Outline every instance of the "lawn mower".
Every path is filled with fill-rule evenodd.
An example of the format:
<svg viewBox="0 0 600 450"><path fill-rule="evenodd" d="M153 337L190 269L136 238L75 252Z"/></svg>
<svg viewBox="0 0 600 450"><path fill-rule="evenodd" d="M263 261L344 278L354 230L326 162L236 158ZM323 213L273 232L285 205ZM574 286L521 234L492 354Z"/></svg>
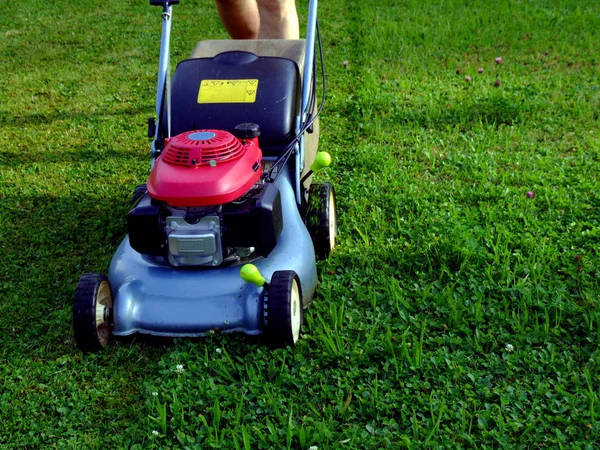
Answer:
<svg viewBox="0 0 600 450"><path fill-rule="evenodd" d="M74 297L73 320L76 344L82 351L100 351L115 336L128 336L135 333L171 337L193 337L215 332L240 332L264 337L274 347L294 346L300 337L304 311L311 303L317 283L316 258L327 258L334 245L337 232L334 188L328 183L311 183L313 173L331 164L330 155L317 151L319 129L317 119L324 103L317 104L317 50L323 65L316 11L317 0L310 0L305 40L201 41L190 58L181 62L170 77L169 54L172 8L180 0L150 0L150 4L162 8L162 29L156 102L156 117L149 120L148 129L152 140L150 173L146 183L134 188L127 217L127 234L112 259L107 276L100 273L85 274L79 280ZM322 101L326 97L323 73Z"/></svg>

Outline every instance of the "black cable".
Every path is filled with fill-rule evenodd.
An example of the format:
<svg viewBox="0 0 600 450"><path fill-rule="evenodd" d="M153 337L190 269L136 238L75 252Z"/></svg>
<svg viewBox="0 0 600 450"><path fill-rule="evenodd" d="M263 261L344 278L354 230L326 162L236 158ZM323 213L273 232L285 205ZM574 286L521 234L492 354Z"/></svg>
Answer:
<svg viewBox="0 0 600 450"><path fill-rule="evenodd" d="M315 105L316 101L316 89L317 85L316 80L316 63L314 63L312 69L312 89L309 106L308 110L311 115L314 110Z"/></svg>
<svg viewBox="0 0 600 450"><path fill-rule="evenodd" d="M279 158L275 161L267 173L265 179L274 182L281 172L279 169L273 179L272 172L278 167L284 167L293 152L295 146L301 137L310 127L320 115L324 107L326 96L326 80L323 53L319 24L317 19L316 24L316 29L322 80L322 96L321 103L316 113L310 117L310 120L303 124L299 131L289 144L286 147ZM316 63L313 66L313 92L311 95L311 100L309 101L310 111L314 110L314 104L316 101Z"/></svg>

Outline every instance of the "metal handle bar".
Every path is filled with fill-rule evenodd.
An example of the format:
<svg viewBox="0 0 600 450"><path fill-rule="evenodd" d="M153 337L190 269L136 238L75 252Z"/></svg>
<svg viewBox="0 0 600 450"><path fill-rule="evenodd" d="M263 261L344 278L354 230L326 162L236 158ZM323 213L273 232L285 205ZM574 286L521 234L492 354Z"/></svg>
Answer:
<svg viewBox="0 0 600 450"><path fill-rule="evenodd" d="M163 8L180 3L180 0L150 0L150 5L153 6L163 6Z"/></svg>

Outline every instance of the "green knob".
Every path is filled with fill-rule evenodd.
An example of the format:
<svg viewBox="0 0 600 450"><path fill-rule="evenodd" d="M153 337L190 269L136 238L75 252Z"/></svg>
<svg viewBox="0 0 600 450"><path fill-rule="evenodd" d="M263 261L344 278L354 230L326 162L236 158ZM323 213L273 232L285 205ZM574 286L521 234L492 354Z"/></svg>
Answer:
<svg viewBox="0 0 600 450"><path fill-rule="evenodd" d="M326 152L318 152L313 163L312 164L310 168L313 172L316 172L320 170L325 167L328 167L331 163L332 160L330 154Z"/></svg>
<svg viewBox="0 0 600 450"><path fill-rule="evenodd" d="M243 280L250 283L254 284L259 287L263 286L266 281L260 273L258 269L255 265L251 264L245 264L240 271L240 275Z"/></svg>

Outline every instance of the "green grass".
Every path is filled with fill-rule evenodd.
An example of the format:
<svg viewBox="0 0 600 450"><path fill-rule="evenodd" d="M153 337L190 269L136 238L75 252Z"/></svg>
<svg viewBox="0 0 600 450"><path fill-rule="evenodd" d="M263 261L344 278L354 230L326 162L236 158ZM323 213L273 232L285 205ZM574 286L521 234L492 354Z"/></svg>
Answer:
<svg viewBox="0 0 600 450"><path fill-rule="evenodd" d="M331 259L319 264L320 282L315 303L306 314L305 336L294 350L270 350L245 337L213 335L204 339L167 341L125 340L96 355L82 355L75 347L70 324L73 291L81 273L105 271L124 233L129 194L146 177L150 159L144 121L152 115L160 22L157 10L140 1L75 2L24 1L0 18L0 140L0 422L0 448L331 448L596 448L600 443L600 73L600 4L578 1L344 1L320 2L320 16L328 76L328 100L322 120L321 148L331 152L335 165L319 177L333 181L338 195L340 237ZM188 0L174 8L173 60L185 59L199 38L225 38L211 2Z"/></svg>

